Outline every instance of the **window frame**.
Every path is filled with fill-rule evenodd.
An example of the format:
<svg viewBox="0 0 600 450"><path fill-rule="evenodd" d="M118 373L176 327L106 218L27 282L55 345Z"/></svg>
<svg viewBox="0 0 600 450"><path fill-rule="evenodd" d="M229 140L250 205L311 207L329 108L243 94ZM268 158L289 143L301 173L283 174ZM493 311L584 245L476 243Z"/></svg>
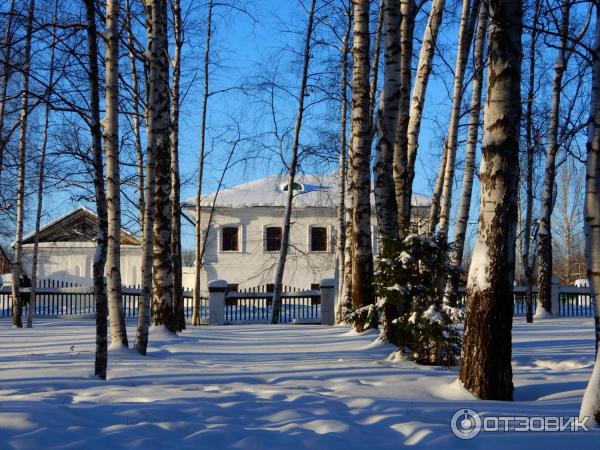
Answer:
<svg viewBox="0 0 600 450"><path fill-rule="evenodd" d="M308 252L313 253L330 253L332 248L332 238L333 234L331 229L332 228L326 225L310 225L308 228L308 240L307 238L308 243L307 248ZM312 250L312 230L315 228L321 228L325 229L326 237L326 241L325 250Z"/></svg>
<svg viewBox="0 0 600 450"><path fill-rule="evenodd" d="M219 253L242 253L242 234L241 225L237 224L225 224L219 226L218 235L218 249ZM237 229L237 244L238 250L224 250L223 245L224 244L223 233L225 228L233 228Z"/></svg>
<svg viewBox="0 0 600 450"><path fill-rule="evenodd" d="M280 251L283 232L283 230L281 226L277 225L264 225L263 230L263 251L266 253L276 253ZM279 248L278 248L274 250L269 250L268 247L268 229L270 229L271 228L278 228L280 231L280 239Z"/></svg>

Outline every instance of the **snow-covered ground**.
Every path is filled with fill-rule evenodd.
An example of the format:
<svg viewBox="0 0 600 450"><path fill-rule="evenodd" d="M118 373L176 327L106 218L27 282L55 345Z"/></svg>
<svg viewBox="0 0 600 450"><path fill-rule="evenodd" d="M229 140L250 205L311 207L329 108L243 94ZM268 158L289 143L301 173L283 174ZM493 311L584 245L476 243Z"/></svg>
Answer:
<svg viewBox="0 0 600 450"><path fill-rule="evenodd" d="M396 449L403 446L467 449L600 449L600 433L482 432L469 442L458 439L451 433L450 418L460 408L471 408L486 416L577 416L582 394L591 372L593 357L593 322L589 319L543 320L531 326L515 319L513 355L515 402L485 402L474 399L456 385L456 370L420 366L404 361L387 361L391 346L373 344L374 334L355 335L343 327L258 325L190 328L177 338L153 330L148 358L127 350L117 350L109 354L109 379L103 382L93 378L94 321L37 320L34 329L12 329L8 320L0 320L0 448L66 448L225 449Z"/></svg>

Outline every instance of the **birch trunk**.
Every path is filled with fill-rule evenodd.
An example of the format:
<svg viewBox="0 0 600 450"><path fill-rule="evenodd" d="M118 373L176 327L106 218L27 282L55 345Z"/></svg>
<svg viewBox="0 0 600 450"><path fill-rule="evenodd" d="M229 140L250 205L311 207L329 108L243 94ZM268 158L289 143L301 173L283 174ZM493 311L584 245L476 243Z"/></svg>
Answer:
<svg viewBox="0 0 600 450"><path fill-rule="evenodd" d="M195 249L194 294L193 313L192 322L194 326L200 325L201 315L201 276L203 249L202 236L201 217L202 188L204 167L205 149L206 121L206 117L209 94L209 77L210 47L212 35L212 21L213 1L209 0L208 4L207 19L207 27L205 40L204 59L204 79L201 120L200 141L200 152L196 199Z"/></svg>
<svg viewBox="0 0 600 450"><path fill-rule="evenodd" d="M428 219L428 235L434 235L439 219L439 212L441 195L443 187L444 173L448 154L446 145L444 145L444 149L437 175L432 197Z"/></svg>
<svg viewBox="0 0 600 450"><path fill-rule="evenodd" d="M30 0L29 4L27 22L24 56L24 64L22 73L23 81L23 87L21 99L20 126L20 133L18 147L18 166L16 228L15 251L15 262L13 268L12 292L13 304L13 318L12 323L14 327L22 328L22 303L20 295L20 280L22 273L22 243L23 233L26 159L27 133L29 110L29 81L31 57L31 46L35 0Z"/></svg>
<svg viewBox="0 0 600 450"><path fill-rule="evenodd" d="M462 263L471 203L476 157L480 119L481 100L483 80L485 36L487 29L488 13L487 2L483 0L479 6L479 15L474 47L473 62L474 74L472 84L472 90L469 119L467 130L467 140L465 154L464 170L456 225L455 230L452 260L455 265L461 265Z"/></svg>
<svg viewBox="0 0 600 450"><path fill-rule="evenodd" d="M527 146L526 195L525 218L525 226L523 232L522 259L526 289L525 304L526 302L526 320L529 324L533 322L532 289L532 280L533 272L532 263L530 255L532 228L533 202L533 181L534 161L535 143L533 137L533 105L535 93L536 46L538 33L537 29L539 21L541 5L541 0L536 0L534 4L533 26L531 32L529 50L529 75L527 93L527 102L525 122L525 142Z"/></svg>
<svg viewBox="0 0 600 450"><path fill-rule="evenodd" d="M394 147L394 164L393 171L400 233L405 235L410 225L410 198L408 206L405 202L408 177L408 138L407 133L409 120L410 98L411 93L413 40L415 23L416 7L415 0L400 0L401 21L400 30L401 67L400 80L400 92L398 118L395 132Z"/></svg>
<svg viewBox="0 0 600 450"><path fill-rule="evenodd" d="M401 93L400 34L400 0L383 0L382 11L384 26L384 42L385 46L383 76L383 87L380 96L377 114L377 122L378 130L375 150L374 177L374 190L376 214L382 241L382 250L384 254L388 253L388 244L390 240L398 238L398 208L396 202L394 187L393 169L395 132L398 119L398 111Z"/></svg>
<svg viewBox="0 0 600 450"><path fill-rule="evenodd" d="M560 44L556 61L552 90L552 97L549 116L548 137L546 152L546 158L545 173L539 218L537 250L536 256L538 264L537 279L538 283L537 304L537 315L552 314L551 290L552 274L553 269L552 252L551 218L556 194L554 188L556 173L556 155L558 151L558 134L561 90L563 77L567 64L566 51L569 27L570 0L562 0L561 10Z"/></svg>
<svg viewBox="0 0 600 450"><path fill-rule="evenodd" d="M586 184L584 221L587 272L591 294L595 307L595 326L596 360L592 374L583 397L580 413L580 418L587 416L592 418L593 423L588 422L588 426L600 427L600 354L597 350L600 342L600 5L596 2L596 23L592 73L592 86L590 112L590 118L588 126L587 155Z"/></svg>
<svg viewBox="0 0 600 450"><path fill-rule="evenodd" d="M349 44L352 22L352 17L349 7L346 28L342 42L341 57L340 128L339 183L339 199L337 213L336 265L336 279L338 284L337 301L336 323L341 323L346 314L343 307L343 300L345 295L346 257L345 249L346 245L346 188L347 164L347 82Z"/></svg>
<svg viewBox="0 0 600 450"><path fill-rule="evenodd" d="M58 0L55 0L53 19L53 28L52 41L50 47L50 57L48 73L48 86L45 93L45 107L43 123L43 132L40 153L37 193L37 200L35 220L34 239L34 243L32 259L31 280L31 290L28 308L27 327L32 329L33 325L33 318L36 302L37 274L39 246L39 234L41 222L41 217L43 205L43 197L45 173L45 166L48 136L51 96L51 89L54 79L54 72L55 50L57 36L56 31L57 20Z"/></svg>
<svg viewBox="0 0 600 450"><path fill-rule="evenodd" d="M294 186L298 160L298 154L302 124L305 109L304 104L304 100L306 96L306 88L308 81L309 66L311 55L311 40L313 32L313 26L315 6L316 0L311 0L304 45L302 76L298 99L298 106L294 129L294 133L292 145L292 157L289 168L289 173L287 186L285 210L282 226L282 231L281 244L276 267L274 283L274 289L272 301L272 311L271 324L278 324L281 308L281 293L283 278L289 245L289 241L291 225L292 204L294 195Z"/></svg>
<svg viewBox="0 0 600 450"><path fill-rule="evenodd" d="M183 44L183 33L181 19L181 9L179 0L173 0L172 4L175 45L175 51L172 64L173 69L171 115L170 153L171 157L171 191L172 213L171 219L172 233L173 283L173 315L174 327L176 331L182 331L185 327L185 317L182 280L181 218L180 211L180 185L179 154L179 117L181 62L181 51Z"/></svg>
<svg viewBox="0 0 600 450"><path fill-rule="evenodd" d="M107 0L106 5L105 56L106 85L105 90L105 106L106 112L103 121L107 172L106 174L108 229L107 277L107 287L111 342L112 347L128 346L128 342L122 300L120 259L121 227L119 142L119 123L118 110L119 92L118 87L119 67L119 0Z"/></svg>
<svg viewBox="0 0 600 450"><path fill-rule="evenodd" d="M173 314L173 270L171 239L172 233L171 220L172 208L170 195L171 191L171 161L169 149L170 112L169 101L169 73L167 33L167 15L166 0L146 0L149 78L148 82L149 100L148 104L149 114L148 127L153 139L155 163L155 178L154 193L155 201L153 231L153 289L152 302L153 318L155 326L165 326L169 331L174 331Z"/></svg>
<svg viewBox="0 0 600 450"><path fill-rule="evenodd" d="M140 106L140 85L135 52L135 41L132 28L130 2L126 0L125 4L126 12L126 20L125 25L127 32L127 40L131 74L132 88L133 123L134 143L136 155L138 203L140 228L143 233L144 227L145 206L144 173L144 162L143 149L141 141Z"/></svg>
<svg viewBox="0 0 600 450"><path fill-rule="evenodd" d="M371 141L369 111L370 98L369 83L369 49L370 45L369 26L369 0L353 0L354 9L352 112L351 116L352 124L349 165L349 189L352 193L351 204L351 260L352 286L351 291L352 305L355 309L374 303L373 286L373 261L371 237L370 172L370 155ZM364 324L368 327L377 324Z"/></svg>
<svg viewBox="0 0 600 450"><path fill-rule="evenodd" d="M455 163L458 140L458 131L460 118L463 90L464 75L467 63L476 20L479 8L479 0L474 0L471 6L471 0L463 0L462 7L457 55L454 73L453 99L448 134L446 141L447 151L447 158L444 176L444 181L441 199L439 232L447 239L450 217L452 198L452 192L454 179Z"/></svg>
<svg viewBox="0 0 600 450"><path fill-rule="evenodd" d="M417 71L410 108L409 119L407 133L407 179L405 189L403 193L403 210L405 215L408 214L408 224L410 221L410 211L412 192L412 185L414 178L414 169L418 148L418 140L420 132L421 121L429 78L432 68L432 62L436 45L438 32L442 22L445 5L445 0L434 0L432 4L427 24L425 29L421 46Z"/></svg>
<svg viewBox="0 0 600 450"><path fill-rule="evenodd" d="M100 119L100 110L98 56L97 35L95 16L95 0L85 0L87 32L88 55L88 74L90 114L89 123L92 143L91 143L94 174L94 186L98 219L98 227L96 239L96 247L93 262L93 273L94 293L96 308L96 338L95 361L95 375L102 379L106 379L107 365L107 320L108 310L106 289L104 281L104 273L107 254L107 235L108 223L106 205L106 196L105 192Z"/></svg>
<svg viewBox="0 0 600 450"><path fill-rule="evenodd" d="M15 0L11 0L10 7L8 11L8 16L6 32L4 42L5 47L3 68L2 75L2 83L0 86L0 180L2 175L4 156L4 148L5 146L4 135L5 106L7 99L7 90L10 79L10 75L12 71L10 64L13 42L12 40L13 36L13 23L15 8Z"/></svg>
<svg viewBox="0 0 600 450"><path fill-rule="evenodd" d="M467 314L465 320L465 330L461 354L460 380L464 387L481 399L512 400L513 389L511 361L511 337L513 306L513 287L516 231L517 185L519 170L519 145L521 105L520 90L521 61L522 5L521 0L489 0L489 48L486 103L484 114L484 138L482 148L483 157L481 167L480 214L478 226L478 236L468 277L467 294Z"/></svg>

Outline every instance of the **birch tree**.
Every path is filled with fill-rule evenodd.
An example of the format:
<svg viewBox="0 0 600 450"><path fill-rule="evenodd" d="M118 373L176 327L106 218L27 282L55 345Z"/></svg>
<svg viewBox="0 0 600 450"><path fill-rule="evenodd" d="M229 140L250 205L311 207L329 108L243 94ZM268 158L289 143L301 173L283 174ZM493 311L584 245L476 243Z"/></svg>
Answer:
<svg viewBox="0 0 600 450"><path fill-rule="evenodd" d="M559 148L558 141L559 118L562 84L563 76L566 70L568 58L567 49L569 29L569 21L571 0L561 0L561 23L559 29L560 39L552 86L552 98L550 107L547 144L546 149L546 164L537 235L537 252L536 256L538 264L537 278L538 284L537 301L538 305L536 315L552 314L551 292L552 274L552 248L551 219L555 196L554 187L556 175L556 156Z"/></svg>
<svg viewBox="0 0 600 450"><path fill-rule="evenodd" d="M171 193L172 213L171 218L172 236L171 240L173 264L173 319L175 331L185 330L185 317L182 280L181 218L180 213L180 183L179 156L179 126L181 59L181 53L183 45L183 33L181 17L180 0L172 0L172 5L174 36L175 43L174 54L172 61L173 70L172 85L171 120L170 146L171 166Z"/></svg>
<svg viewBox="0 0 600 450"><path fill-rule="evenodd" d="M4 41L4 61L2 71L2 81L0 85L0 179L2 174L4 159L4 155L5 141L4 136L5 110L7 99L8 86L11 77L12 69L10 65L13 46L13 23L15 14L15 0L11 0L10 7L8 11L8 16Z"/></svg>
<svg viewBox="0 0 600 450"><path fill-rule="evenodd" d="M26 31L24 55L24 65L22 73L23 81L21 99L21 109L19 122L20 132L18 146L18 164L17 197L15 253L13 269L12 291L13 305L13 318L12 322L14 327L22 328L22 305L20 293L20 280L22 273L22 247L24 214L26 163L27 136L29 111L29 85L31 58L31 46L35 5L35 0L30 0L26 25Z"/></svg>
<svg viewBox="0 0 600 450"><path fill-rule="evenodd" d="M464 387L481 399L511 400L513 391L511 360L511 338L513 306L513 288L517 209L517 182L519 171L519 133L521 109L520 85L521 65L522 0L489 0L489 50L487 76L487 91L484 115L484 138L482 148L483 156L480 175L480 211L477 240L468 277L467 292L467 309L459 378Z"/></svg>
<svg viewBox="0 0 600 450"><path fill-rule="evenodd" d="M383 246L383 253L387 255L387 247L390 240L398 238L398 208L395 197L393 171L394 147L395 134L401 91L401 70L400 25L401 21L399 0L383 0L382 11L384 26L384 49L383 87L380 96L377 114L377 122L378 130L375 150L374 177L374 188L376 213Z"/></svg>
<svg viewBox="0 0 600 450"><path fill-rule="evenodd" d="M305 109L304 102L308 80L309 68L311 53L311 41L314 29L314 17L316 0L311 0L308 15L308 22L305 36L303 56L303 63L300 87L298 97L298 103L294 129L293 140L291 150L291 160L289 166L289 170L285 203L285 208L282 226L281 243L275 271L271 324L278 324L281 308L281 294L283 278L289 245L290 232L291 228L291 217L293 205L295 179L298 163L298 154L300 142L300 136Z"/></svg>
<svg viewBox="0 0 600 450"><path fill-rule="evenodd" d="M446 142L447 151L440 208L440 221L439 232L447 239L451 208L453 183L454 183L455 162L458 143L458 130L460 118L463 90L464 77L475 24L479 8L479 0L463 0L458 41L458 47L454 73L454 80L451 113Z"/></svg>
<svg viewBox="0 0 600 450"><path fill-rule="evenodd" d="M587 272L592 300L595 306L595 327L596 359L593 371L584 394L580 411L580 418L588 417L592 418L592 423L588 422L588 426L600 427L600 353L598 349L600 342L600 3L594 1L596 24L592 58L592 79L590 117L588 124L587 147L586 183L584 221Z"/></svg>
<svg viewBox="0 0 600 450"><path fill-rule="evenodd" d="M45 105L43 123L43 129L38 172L35 222L34 235L34 244L32 258L31 281L31 288L30 299L28 308L27 327L32 329L33 325L33 318L36 302L37 272L38 267L39 237L43 204L46 159L50 113L52 96L51 88L54 81L55 50L57 39L57 20L58 0L55 0L53 18L52 39L50 47L50 56L48 72L48 85L45 90L44 97Z"/></svg>
<svg viewBox="0 0 600 450"><path fill-rule="evenodd" d="M120 251L121 237L120 175L119 150L119 119L118 114L119 90L118 86L119 72L119 0L106 0L105 59L106 84L105 91L105 106L106 112L103 121L105 150L106 156L106 176L108 229L107 278L107 287L111 340L111 346L128 346L122 299L121 286Z"/></svg>
<svg viewBox="0 0 600 450"><path fill-rule="evenodd" d="M478 134L480 121L481 99L483 79L485 36L487 28L488 14L487 1L483 0L480 4L477 29L475 39L473 59L473 68L474 72L472 84L472 88L465 154L464 170L459 205L454 233L454 241L452 255L452 263L458 266L462 265L466 234L470 213L474 174L475 173L476 153L478 141ZM457 286L448 286L453 292Z"/></svg>
<svg viewBox="0 0 600 450"><path fill-rule="evenodd" d="M212 34L212 23L213 1L209 0L207 11L207 26L205 38L205 42L203 66L204 79L201 115L200 142L200 153L198 167L198 173L196 199L195 249L193 314L192 321L194 326L200 325L201 305L201 277L203 245L202 240L202 228L201 224L202 212L202 188L204 169L205 152L206 130L206 118L209 95L209 79L210 49Z"/></svg>
<svg viewBox="0 0 600 450"><path fill-rule="evenodd" d="M529 72L527 92L527 101L525 117L525 142L527 147L526 164L526 174L525 178L526 188L525 226L522 232L523 236L522 241L522 260L526 285L526 294L525 298L526 308L526 322L533 323L532 293L532 278L533 272L532 263L530 255L532 228L533 202L533 183L535 143L533 133L533 114L536 75L536 49L538 34L537 28L540 16L541 6L541 0L535 0L534 4L533 21L533 25L530 36L529 51Z"/></svg>
<svg viewBox="0 0 600 450"><path fill-rule="evenodd" d="M100 102L97 33L94 0L85 0L87 35L88 78L90 114L88 121L91 134L91 145L94 174L94 185L98 223L96 238L96 247L93 260L93 273L94 293L96 308L96 338L95 361L95 375L102 379L106 379L107 365L107 324L108 306L106 290L104 279L104 272L107 255L107 242L108 224L102 150L102 140L100 121Z"/></svg>
<svg viewBox="0 0 600 450"><path fill-rule="evenodd" d="M352 285L351 292L352 304L355 309L370 305L374 302L373 285L373 263L370 218L371 214L370 195L370 154L371 142L369 110L370 99L369 80L369 49L370 45L369 26L369 0L353 0L354 10L353 51L353 78L352 109L351 118L352 122L349 161L349 188L352 192L351 205L351 261ZM370 327L376 324L358 324L356 328Z"/></svg>
<svg viewBox="0 0 600 450"><path fill-rule="evenodd" d="M173 271L171 239L172 234L171 225L172 206L170 197L171 189L171 161L169 149L170 110L169 103L169 72L167 30L167 15L166 0L146 0L146 20L148 40L148 119L149 141L154 149L155 167L155 184L154 195L155 199L153 233L153 291L152 302L153 318L155 326L163 326L172 331L174 330L173 315Z"/></svg>

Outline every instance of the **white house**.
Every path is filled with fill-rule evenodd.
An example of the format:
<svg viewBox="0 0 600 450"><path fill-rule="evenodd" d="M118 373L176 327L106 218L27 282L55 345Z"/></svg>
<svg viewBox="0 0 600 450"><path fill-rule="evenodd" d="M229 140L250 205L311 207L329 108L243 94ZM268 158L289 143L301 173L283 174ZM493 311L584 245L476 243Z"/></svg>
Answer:
<svg viewBox="0 0 600 450"><path fill-rule="evenodd" d="M229 284L241 289L268 285L273 282L274 272L281 240L281 228L287 189L287 176L270 176L206 195L201 202L201 220L203 236L207 236L203 261L202 284L214 279L225 279ZM304 175L296 178L289 253L282 285L303 289L310 288L324 278L333 278L335 266L335 241L337 221L338 184L335 177L325 176ZM429 210L430 198L416 193L412 198L414 226L419 229L423 227ZM196 220L195 198L190 198L182 205L184 213ZM374 250L377 249L376 219L373 207L372 222Z"/></svg>
<svg viewBox="0 0 600 450"><path fill-rule="evenodd" d="M96 245L95 240L98 223L98 217L94 212L84 207L79 207L49 223L41 228L39 234L38 267L38 279L51 279L84 285L91 285L93 278L92 264ZM125 230L121 230L121 266L122 282L126 285L136 285L141 283L141 243L138 238ZM30 233L23 238L23 266L25 273L31 276L32 261L35 233Z"/></svg>
<svg viewBox="0 0 600 450"><path fill-rule="evenodd" d="M205 290L209 280L224 279L235 289L254 288L269 289L274 277L274 272L281 240L281 229L285 197L287 193L287 177L270 176L205 195L201 204L201 221L205 243L202 272L202 286ZM294 198L289 252L283 284L297 289L310 289L322 279L334 277L335 257L335 242L337 219L338 183L334 176L298 176L294 188ZM85 208L80 207L46 225L40 231L39 268L38 279L53 279L87 285L92 285L92 263L95 247L94 241L97 225L97 214ZM131 286L141 283L141 243L137 237L123 230L121 248L121 267L123 284ZM431 198L416 193L413 197L413 225L417 230L425 226ZM24 237L24 270L30 274L34 234ZM182 212L194 222L196 218L195 197L182 204ZM194 271L193 267L183 267L183 286L193 287ZM377 249L376 217L373 211L372 218L373 241L375 253Z"/></svg>

